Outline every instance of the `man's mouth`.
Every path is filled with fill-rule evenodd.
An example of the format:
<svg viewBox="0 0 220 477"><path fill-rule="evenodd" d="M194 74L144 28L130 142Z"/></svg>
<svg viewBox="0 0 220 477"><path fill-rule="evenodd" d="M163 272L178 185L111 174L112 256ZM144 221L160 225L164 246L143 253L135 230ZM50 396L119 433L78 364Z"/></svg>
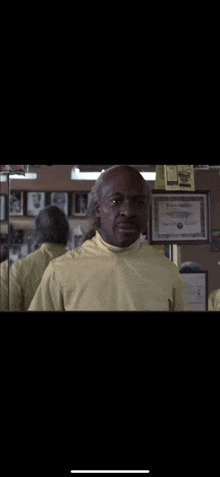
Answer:
<svg viewBox="0 0 220 477"><path fill-rule="evenodd" d="M119 223L118 225L117 223L117 228L121 229L121 230L130 232L131 231L137 231L139 227L135 224L127 223Z"/></svg>

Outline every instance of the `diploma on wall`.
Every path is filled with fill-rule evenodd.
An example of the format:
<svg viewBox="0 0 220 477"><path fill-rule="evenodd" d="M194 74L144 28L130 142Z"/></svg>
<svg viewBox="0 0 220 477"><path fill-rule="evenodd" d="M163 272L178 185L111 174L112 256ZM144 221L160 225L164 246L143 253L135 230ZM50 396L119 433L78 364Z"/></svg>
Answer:
<svg viewBox="0 0 220 477"><path fill-rule="evenodd" d="M191 243L210 243L209 191L205 191L190 193L184 192L182 193L178 191L173 193L153 190L152 193L152 199L150 236L150 243L174 243L178 244Z"/></svg>

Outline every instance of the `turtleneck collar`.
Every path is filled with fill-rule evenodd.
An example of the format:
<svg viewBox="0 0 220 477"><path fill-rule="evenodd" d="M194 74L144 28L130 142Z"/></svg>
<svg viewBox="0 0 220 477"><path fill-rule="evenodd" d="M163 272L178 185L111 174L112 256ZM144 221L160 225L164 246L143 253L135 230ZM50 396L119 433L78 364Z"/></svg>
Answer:
<svg viewBox="0 0 220 477"><path fill-rule="evenodd" d="M106 251L108 250L114 252L124 252L135 249L139 244L140 246L140 242L139 237L131 246L127 247L120 247L114 246L104 241L98 231L96 231L95 239L99 246L101 248Z"/></svg>

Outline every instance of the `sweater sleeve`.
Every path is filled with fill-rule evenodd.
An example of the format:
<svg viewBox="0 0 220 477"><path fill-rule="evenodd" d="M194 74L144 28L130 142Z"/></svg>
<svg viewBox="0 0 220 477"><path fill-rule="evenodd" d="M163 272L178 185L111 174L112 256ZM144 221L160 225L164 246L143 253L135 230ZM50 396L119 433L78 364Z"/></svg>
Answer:
<svg viewBox="0 0 220 477"><path fill-rule="evenodd" d="M57 281L56 273L52 261L48 266L43 275L41 282L29 307L28 311L65 311L63 303L63 299L62 290L58 280Z"/></svg>
<svg viewBox="0 0 220 477"><path fill-rule="evenodd" d="M22 276L20 275L19 268L19 264L15 262L13 266L10 270L9 277L9 310L12 311L23 311L23 295L22 280Z"/></svg>

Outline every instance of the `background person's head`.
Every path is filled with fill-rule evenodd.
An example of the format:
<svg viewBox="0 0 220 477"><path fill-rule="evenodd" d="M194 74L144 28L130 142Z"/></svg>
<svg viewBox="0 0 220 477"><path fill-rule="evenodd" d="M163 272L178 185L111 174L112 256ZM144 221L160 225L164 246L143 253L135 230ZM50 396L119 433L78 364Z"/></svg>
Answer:
<svg viewBox="0 0 220 477"><path fill-rule="evenodd" d="M35 248L39 247L42 243L49 243L58 244L66 246L69 238L70 230L69 223L65 213L60 210L57 206L51 206L46 207L40 211L35 221L35 225L34 244Z"/></svg>
<svg viewBox="0 0 220 477"><path fill-rule="evenodd" d="M142 176L134 167L126 165L113 166L100 175L89 196L87 217L89 216L93 231L98 230L102 238L109 244L121 247L128 247L138 239L141 233L146 230L151 196L150 190Z"/></svg>
<svg viewBox="0 0 220 477"><path fill-rule="evenodd" d="M180 271L183 272L189 272L194 273L202 271L202 269L199 264L196 263L191 261L186 261L188 262L183 262L180 267Z"/></svg>

